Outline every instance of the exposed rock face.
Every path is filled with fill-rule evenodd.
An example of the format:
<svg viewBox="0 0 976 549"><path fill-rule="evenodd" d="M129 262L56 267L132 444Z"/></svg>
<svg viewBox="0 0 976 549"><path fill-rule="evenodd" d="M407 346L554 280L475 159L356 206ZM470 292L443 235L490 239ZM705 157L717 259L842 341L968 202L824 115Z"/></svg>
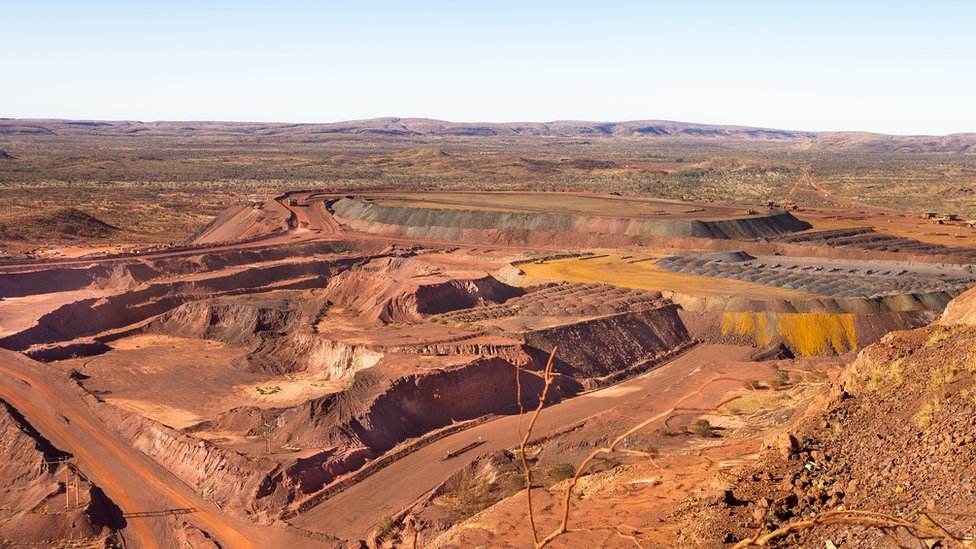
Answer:
<svg viewBox="0 0 976 549"><path fill-rule="evenodd" d="M147 325L142 331L183 337L208 339L251 348L250 352L241 359L241 366L249 371L279 374L304 372L325 380L350 380L356 371L374 366L384 355L364 345L352 345L314 334L312 325L327 301L323 297L309 299L306 295L287 292L274 292L265 296L225 297L207 301L187 303L159 317Z"/></svg>
<svg viewBox="0 0 976 549"><path fill-rule="evenodd" d="M262 333L282 333L307 316L298 309L301 303L276 294L261 296L248 296L247 300L236 297L224 297L206 301L186 303L155 319L145 328L146 332L164 333L168 335L224 341L237 345L258 345Z"/></svg>
<svg viewBox="0 0 976 549"><path fill-rule="evenodd" d="M79 505L65 510L65 488L63 482L67 465L57 463L57 459L71 457L58 450L42 437L14 410L4 402L0 402L0 508L5 509L5 520L0 523L0 545L15 546L22 542L29 545L36 545L38 541L44 540L53 546L68 538L85 539L98 543L107 543L114 539L114 522L111 509L112 505L97 487L84 480L79 480Z"/></svg>
<svg viewBox="0 0 976 549"><path fill-rule="evenodd" d="M620 373L643 362L662 357L690 342L690 337L679 315L678 307L659 293L599 284L551 283L527 288L525 294L508 300L502 304L461 310L438 316L448 321L471 323L500 331L506 336L523 342L536 361L543 361L554 346L560 348L555 369L584 383Z"/></svg>
<svg viewBox="0 0 976 549"><path fill-rule="evenodd" d="M589 378L606 376L673 350L689 340L689 335L677 313L677 306L672 304L658 308L601 317L581 322L526 332L523 337L529 346L547 352L557 345L560 349L557 367L559 372L579 378Z"/></svg>
<svg viewBox="0 0 976 549"><path fill-rule="evenodd" d="M332 205L336 219L356 230L376 234L447 241L543 243L547 241L584 245L626 245L657 237L687 237L725 239L744 239L777 236L807 229L809 225L786 212L757 217L723 220L667 219L648 219L579 215L522 213L486 210L447 209L378 204L367 200L343 198Z"/></svg>
<svg viewBox="0 0 976 549"><path fill-rule="evenodd" d="M140 264L115 264L97 265L85 268L55 268L37 271L17 272L6 272L0 275L0 297L18 297L43 293L76 290L88 287L125 289L134 287L160 274L148 265Z"/></svg>

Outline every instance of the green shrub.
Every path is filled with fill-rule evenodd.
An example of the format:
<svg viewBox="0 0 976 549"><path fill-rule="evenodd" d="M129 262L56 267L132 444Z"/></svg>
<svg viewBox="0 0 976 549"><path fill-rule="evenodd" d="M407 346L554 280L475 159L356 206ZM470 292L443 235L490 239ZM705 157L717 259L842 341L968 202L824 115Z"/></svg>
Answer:
<svg viewBox="0 0 976 549"><path fill-rule="evenodd" d="M376 532L377 540L381 541L386 539L393 533L394 523L392 517L388 515L383 516L374 528Z"/></svg>
<svg viewBox="0 0 976 549"><path fill-rule="evenodd" d="M526 480L524 472L519 470L506 474L503 478L504 485L510 489L516 491L524 490L526 486Z"/></svg>
<svg viewBox="0 0 976 549"><path fill-rule="evenodd" d="M465 478L461 482L457 490L445 495L441 499L452 520L459 522L464 520L489 507L501 499L490 483L483 481L475 481Z"/></svg>
<svg viewBox="0 0 976 549"><path fill-rule="evenodd" d="M676 436L679 433L670 428L665 426L657 430L657 434L661 436L670 437Z"/></svg>
<svg viewBox="0 0 976 549"><path fill-rule="evenodd" d="M709 421L702 418L694 421L691 429L694 434L703 437L709 437L713 436L714 432L712 427Z"/></svg>
<svg viewBox="0 0 976 549"><path fill-rule="evenodd" d="M571 463L565 462L559 462L561 463L556 463L549 467L548 475L553 481L557 482L574 477L576 472L575 468Z"/></svg>
<svg viewBox="0 0 976 549"><path fill-rule="evenodd" d="M790 378L788 373L778 369L779 368L774 368L765 381L769 387L775 390L778 390L789 383Z"/></svg>

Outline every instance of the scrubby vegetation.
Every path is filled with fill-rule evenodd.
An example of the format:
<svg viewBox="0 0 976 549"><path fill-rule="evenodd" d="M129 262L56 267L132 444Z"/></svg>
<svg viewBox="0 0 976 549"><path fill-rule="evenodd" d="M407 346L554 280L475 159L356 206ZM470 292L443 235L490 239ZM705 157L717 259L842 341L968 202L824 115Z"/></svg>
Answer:
<svg viewBox="0 0 976 549"><path fill-rule="evenodd" d="M790 377L788 373L779 369L778 367L773 367L772 372L765 378L766 384L772 389L777 391L789 383Z"/></svg>
<svg viewBox="0 0 976 549"><path fill-rule="evenodd" d="M549 466L548 473L549 478L556 482L571 478L574 476L576 468L571 463L565 462L559 462Z"/></svg>
<svg viewBox="0 0 976 549"><path fill-rule="evenodd" d="M703 418L701 418L694 421L691 427L691 431L696 435L705 438L714 436L714 430L710 422Z"/></svg>
<svg viewBox="0 0 976 549"><path fill-rule="evenodd" d="M0 132L0 147L10 155L0 163L0 217L68 207L77 208L123 231L114 237L130 242L179 242L229 204L262 201L287 189L322 187L389 187L435 189L475 189L590 190L703 201L726 200L758 202L791 198L802 205L825 204L824 197L797 183L808 172L818 187L836 196L909 211L929 210L976 217L976 199L971 191L976 177L976 160L967 155L870 149L871 154L857 141L834 143L829 147L807 148L807 137L779 139L729 139L694 135L645 137L623 136L598 140L576 137L559 139L507 136L444 135L435 138L404 135L257 132L252 126L214 128L203 124L191 129L156 128L123 136L76 129L59 136L57 131L32 133Z"/></svg>
<svg viewBox="0 0 976 549"><path fill-rule="evenodd" d="M503 497L499 488L496 484L484 480L472 479L465 477L461 481L457 489L441 497L443 504L453 521L459 522L481 511L498 502Z"/></svg>
<svg viewBox="0 0 976 549"><path fill-rule="evenodd" d="M395 523L390 515L385 515L377 524L374 529L376 534L376 538L379 542L387 539L393 531L395 527Z"/></svg>

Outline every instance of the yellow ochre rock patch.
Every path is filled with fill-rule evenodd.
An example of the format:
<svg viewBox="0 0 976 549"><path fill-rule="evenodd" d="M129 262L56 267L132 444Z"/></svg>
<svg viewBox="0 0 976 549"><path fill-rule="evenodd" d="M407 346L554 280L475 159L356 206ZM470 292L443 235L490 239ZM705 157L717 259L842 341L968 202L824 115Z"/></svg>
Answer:
<svg viewBox="0 0 976 549"><path fill-rule="evenodd" d="M834 353L841 354L857 348L857 338L853 315L849 314L812 313L739 312L727 312L723 314L722 336L736 335L742 337L752 337L758 345L765 346L780 338L792 349L803 356L823 356Z"/></svg>

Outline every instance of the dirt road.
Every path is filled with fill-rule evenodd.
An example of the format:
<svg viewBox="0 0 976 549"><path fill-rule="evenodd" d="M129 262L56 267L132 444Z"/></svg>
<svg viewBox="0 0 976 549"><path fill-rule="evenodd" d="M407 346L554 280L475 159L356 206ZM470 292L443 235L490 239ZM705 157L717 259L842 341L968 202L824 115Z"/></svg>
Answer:
<svg viewBox="0 0 976 549"><path fill-rule="evenodd" d="M506 416L445 438L399 460L320 504L292 521L297 526L349 539L361 539L384 515L394 515L445 480L455 471L481 455L516 445L518 416ZM683 410L712 408L726 391L740 386L747 374L738 374L737 362L753 350L749 347L724 345L702 345L675 360L637 378L548 407L542 412L534 433L539 436L558 431L624 403L652 394L660 396L646 412L646 417L660 414L662 419L676 408ZM480 440L485 442L473 450L453 459L441 460L445 454ZM636 424L645 418L634 418Z"/></svg>
<svg viewBox="0 0 976 549"><path fill-rule="evenodd" d="M264 247L313 241L346 240L360 240L437 246L441 247L450 246L449 242L420 239L413 239L364 233L342 229L325 207L325 202L332 197L313 193L292 194L298 201L298 205L293 206L283 198L280 203L294 214L297 226L285 232L274 233L247 241L218 245L190 246L174 250L164 250L133 255L124 255L82 259L70 258L41 261L12 263L0 266L0 272L20 271L39 268L67 267L168 258ZM492 244L492 249L505 249L516 251L560 250L559 247L536 246L532 247Z"/></svg>
<svg viewBox="0 0 976 549"><path fill-rule="evenodd" d="M205 531L227 548L287 546L292 547L316 547L322 544L275 528L255 526L241 522L226 515L148 457L130 446L96 417L83 399L58 372L46 371L49 367L10 351L0 350L0 397L14 407L45 437L57 447L74 455L81 471L105 492L107 496L127 514L138 513L159 514L163 511L178 509L196 510L180 517ZM176 546L173 519L166 516L128 517L123 532L128 547L151 548Z"/></svg>

